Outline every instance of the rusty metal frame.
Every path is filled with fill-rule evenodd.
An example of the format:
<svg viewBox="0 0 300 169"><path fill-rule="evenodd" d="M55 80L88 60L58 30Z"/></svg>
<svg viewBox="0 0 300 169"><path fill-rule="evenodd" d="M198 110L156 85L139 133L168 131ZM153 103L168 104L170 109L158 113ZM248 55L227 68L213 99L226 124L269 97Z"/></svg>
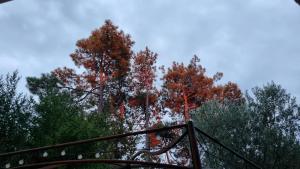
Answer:
<svg viewBox="0 0 300 169"><path fill-rule="evenodd" d="M187 132L184 132L181 136L177 138L165 147L160 149L160 150L153 152L151 152L147 150L142 150L138 152L131 157L131 160L133 160L138 156L142 154L147 154L152 156L157 155L158 155L162 154L166 152L172 148L184 138L187 134Z"/></svg>
<svg viewBox="0 0 300 169"><path fill-rule="evenodd" d="M10 169L29 169L42 167L56 165L62 164L67 165L86 164L128 164L135 164L139 166L140 167L146 167L144 166L159 168L165 168L184 169L192 169L189 167L172 165L168 164L158 163L143 161L124 160L105 159L86 159L84 160L68 160L60 161L48 162L33 164L25 165L17 167L16 167Z"/></svg>
<svg viewBox="0 0 300 169"><path fill-rule="evenodd" d="M187 125L189 140L191 152L193 165L194 169L200 169L202 168L201 165L200 157L198 147L195 133L195 129L193 125L193 122L192 121L188 121Z"/></svg>
<svg viewBox="0 0 300 169"><path fill-rule="evenodd" d="M10 169L44 168L56 166L67 165L90 164L106 164L123 166L138 167L172 168L179 169L191 169L191 167L173 165L169 164L157 163L145 161L134 161L135 157L142 153L153 153L153 155L158 155L163 153L167 151L173 147L179 142L187 135L189 139L190 151L192 158L193 169L201 169L201 160L199 154L198 146L195 131L205 136L214 142L230 152L252 166L256 168L261 169L261 167L256 164L248 159L244 157L232 149L223 144L215 138L204 132L198 128L193 126L193 122L191 120L185 124L177 125L166 127L146 130L142 131L132 132L110 136L93 138L91 139L82 140L54 145L41 147L13 152L4 153L0 154L0 158L6 157L39 151L70 146L96 142L101 141L123 138L129 136L158 132L166 130L179 129L185 128L186 130L182 135L177 138L166 147L156 152L147 152L143 151L136 153L131 160L105 159L93 159L71 160L66 160L47 162L42 162L34 164L29 164L17 166Z"/></svg>
<svg viewBox="0 0 300 169"><path fill-rule="evenodd" d="M70 142L59 144L48 146L41 147L23 150L12 152L4 153L0 154L0 157L4 157L13 155L26 153L31 152L40 151L55 148L65 147L70 146L82 144L95 142L100 141L110 140L115 139L126 137L134 135L151 133L153 132L157 132L165 130L169 130L173 129L186 127L186 124L181 124L183 125L177 125L160 128L154 129L145 130L141 131L125 133L126 134L121 134L110 136L104 137L100 137L89 139Z"/></svg>
<svg viewBox="0 0 300 169"><path fill-rule="evenodd" d="M66 160L46 162L41 162L39 163L16 166L10 169L20 169L48 167L54 166L80 164L101 164L122 165L134 167L146 167L144 166L153 167L165 168L186 169L191 169L191 167L173 165L169 164L158 163L143 161L126 160L108 159L82 159L80 160ZM109 140L122 138L135 135L144 134L163 131L167 130L187 128L187 124L180 124L182 125L177 125L160 128L154 129L150 129L142 131L132 132L110 136L93 138L91 139L82 140L71 142L47 146L35 148L0 154L0 158L12 156L17 155L21 155L27 153L33 153L39 151L47 150L57 148L65 147L90 143L101 141L105 141ZM153 152L157 155L161 154L167 151L173 147L184 138L188 134L185 131L181 136L175 139L171 144L164 148L163 148L157 152ZM143 151L139 154L144 153Z"/></svg>

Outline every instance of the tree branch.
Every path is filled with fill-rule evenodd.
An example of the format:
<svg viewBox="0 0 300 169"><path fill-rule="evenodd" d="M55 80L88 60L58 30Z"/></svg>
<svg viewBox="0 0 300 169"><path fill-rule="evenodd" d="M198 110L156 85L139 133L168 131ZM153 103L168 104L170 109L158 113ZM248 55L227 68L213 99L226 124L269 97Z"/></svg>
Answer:
<svg viewBox="0 0 300 169"><path fill-rule="evenodd" d="M97 89L99 89L99 87L92 88L91 90L87 90L79 89L67 86L62 86L64 87L57 87L61 89L66 89L73 90L86 93L87 95L92 94L99 96L99 94L94 92L93 91Z"/></svg>

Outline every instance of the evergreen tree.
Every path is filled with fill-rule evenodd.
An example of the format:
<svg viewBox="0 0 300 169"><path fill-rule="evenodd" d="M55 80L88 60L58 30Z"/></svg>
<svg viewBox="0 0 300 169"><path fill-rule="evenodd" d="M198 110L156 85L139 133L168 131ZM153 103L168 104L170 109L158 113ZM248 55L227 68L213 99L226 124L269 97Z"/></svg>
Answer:
<svg viewBox="0 0 300 169"><path fill-rule="evenodd" d="M94 112L85 112L82 107L86 107L81 103L79 104L73 94L68 90L59 88L60 81L55 76L48 74L42 74L42 77L28 77L27 79L28 87L31 93L38 96L38 102L35 107L36 117L34 122L35 126L32 131L33 143L35 147L55 144L97 137L110 135L110 127L105 122L105 117L101 114ZM109 142L102 142L93 144L83 145L79 147L74 147L67 150L69 154L90 153L90 152L94 153L97 149L108 150L109 146ZM85 168L90 167L84 164L82 167ZM97 168L97 166L90 166L92 168Z"/></svg>
<svg viewBox="0 0 300 169"><path fill-rule="evenodd" d="M6 77L0 76L0 152L4 152L13 151L25 148L30 145L31 136L30 132L32 128L33 110L34 103L33 99L27 97L21 93L17 93L17 85L20 78L17 71L16 71L11 74L7 74Z"/></svg>
<svg viewBox="0 0 300 169"><path fill-rule="evenodd" d="M108 134L108 129L105 125L103 121L94 121L90 122L90 116L93 116L93 111L88 114L81 108L85 106L83 104L79 104L76 100L68 90L61 89L57 86L60 82L55 76L47 74L43 74L40 78L32 77L27 78L28 85L27 85L32 94L38 95L39 100L35 107L36 113L34 136L37 145L41 146L44 145L52 144L89 138ZM98 126L94 126L92 126L99 122ZM102 117L97 120L103 119ZM99 126L101 124L104 126Z"/></svg>
<svg viewBox="0 0 300 169"><path fill-rule="evenodd" d="M283 169L295 169L300 167L300 148L299 137L300 129L299 125L300 121L299 111L299 107L296 103L296 99L289 94L279 85L277 85L272 82L261 88L257 87L252 90L252 94L246 94L246 104L238 104L230 102L219 102L215 101L204 104L194 115L194 119L197 123L197 126L218 139L226 145L233 148L241 154L255 162L264 168ZM205 158L206 164L213 168L218 168L219 164L225 168L245 168L246 164L240 160L211 142L207 142L211 156L207 152ZM215 157L214 156L220 157L222 160ZM203 144L205 140L201 140ZM249 164L247 167L250 168Z"/></svg>
<svg viewBox="0 0 300 169"><path fill-rule="evenodd" d="M216 85L216 82L222 78L223 74L218 72L212 77L206 76L206 69L200 65L200 60L196 55L191 59L190 63L186 66L182 63L174 62L171 68L168 68L166 72L162 67L163 73L163 85L162 92L165 106L171 109L173 113L182 114L185 121L190 119L188 112L193 109L200 107L204 103L209 100L217 99L220 100L228 99L231 100L240 100L242 96L240 90L236 84L230 82L224 86Z"/></svg>
<svg viewBox="0 0 300 169"><path fill-rule="evenodd" d="M130 70L130 60L132 56L132 52L131 48L133 43L129 35L118 29L110 20L106 20L104 25L98 29L94 30L88 38L79 40L76 44L77 48L74 53L70 55L76 66L85 70L81 73L76 73L75 69L65 68L59 68L53 71L56 77L61 80L66 88L67 88L83 92L88 96L86 98L94 99L97 104L98 112L103 114L105 103L111 103L111 108L120 106L124 100L124 87L126 87L126 82L125 80ZM114 113L114 109L109 113Z"/></svg>

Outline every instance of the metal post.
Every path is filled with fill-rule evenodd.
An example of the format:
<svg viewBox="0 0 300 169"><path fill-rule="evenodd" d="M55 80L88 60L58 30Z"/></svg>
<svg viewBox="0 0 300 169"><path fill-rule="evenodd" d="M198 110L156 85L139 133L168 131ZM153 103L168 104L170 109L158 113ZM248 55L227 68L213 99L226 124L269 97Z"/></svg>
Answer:
<svg viewBox="0 0 300 169"><path fill-rule="evenodd" d="M200 157L199 153L196 139L195 132L194 128L193 123L192 121L188 121L187 127L189 139L190 146L192 158L193 168L196 169L201 169L201 164Z"/></svg>

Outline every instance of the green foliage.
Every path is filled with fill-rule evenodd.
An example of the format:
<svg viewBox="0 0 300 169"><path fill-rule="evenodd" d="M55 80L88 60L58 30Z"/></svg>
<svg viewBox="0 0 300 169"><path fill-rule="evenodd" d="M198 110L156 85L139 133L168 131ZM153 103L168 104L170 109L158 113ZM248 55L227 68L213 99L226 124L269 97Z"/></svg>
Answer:
<svg viewBox="0 0 300 169"><path fill-rule="evenodd" d="M55 94L60 92L59 91L58 85L60 85L61 84L59 80L54 76L47 74L42 74L40 78L32 77L27 77L27 86L29 90L32 94L36 95L41 99L51 94Z"/></svg>
<svg viewBox="0 0 300 169"><path fill-rule="evenodd" d="M266 168L300 168L300 147L299 138L297 140L297 135L299 136L300 132L300 108L296 103L296 99L289 94L279 85L277 85L273 83L267 85L262 88L255 87L253 90L254 97L247 95L249 110L251 119L250 124L252 124L251 131L253 139L252 140L251 145L263 145L255 155L257 161L262 164Z"/></svg>
<svg viewBox="0 0 300 169"><path fill-rule="evenodd" d="M58 88L59 81L53 76L45 73L41 78L31 77L27 78L28 87L32 93L38 96L38 102L35 107L36 115L34 122L34 127L32 131L33 143L34 147L49 145L97 137L102 135L103 136L110 135L110 131L105 121L104 115L91 112L88 113L83 110L84 105L78 103L69 91L60 89ZM93 152L97 149L105 150L109 143L99 143L95 144L82 145L79 147L71 147L67 148L68 154L76 154L86 152ZM85 164L82 168L89 168Z"/></svg>
<svg viewBox="0 0 300 169"><path fill-rule="evenodd" d="M32 125L32 120L33 116L32 114L34 101L30 98L28 98L22 94L16 91L18 80L19 82L18 72L16 71L11 74L7 74L6 77L0 76L0 152L5 152L12 151L24 148L29 145L30 137L30 132Z"/></svg>
<svg viewBox="0 0 300 169"><path fill-rule="evenodd" d="M93 114L88 114L82 110L83 105L75 101L70 92L58 88L59 81L53 76L45 74L40 78L31 77L27 78L28 87L32 93L39 96L39 101L35 108L37 116L35 120L35 128L33 132L34 138L34 144L38 146L46 145L76 140L89 138L104 134L108 131L104 124L103 118L89 118Z"/></svg>
<svg viewBox="0 0 300 169"><path fill-rule="evenodd" d="M300 167L300 149L299 138L297 139L300 133L299 122L300 124L299 107L296 103L295 98L291 97L282 87L273 83L271 83L261 88L257 87L252 90L252 94L246 94L246 102L243 106L228 102L222 103L212 101L205 104L193 115L198 127L217 138L226 145L233 148L241 154L255 162L264 168L284 169L295 169ZM225 168L245 168L245 163L219 147L206 139L200 140L208 142L210 154L205 156L205 164L213 168L218 168L221 166ZM222 158L218 160L214 155Z"/></svg>
<svg viewBox="0 0 300 169"><path fill-rule="evenodd" d="M30 147L42 146L121 133L133 128L129 125L125 126L123 121L111 115L111 110L115 111L109 99L104 105L102 114L97 112L97 104L89 101L80 102L84 94L62 88L62 83L54 75L44 74L40 77L27 77L27 86L31 93L37 97L36 102L22 94L18 94L16 89L19 78L16 71L12 74L7 74L5 78L1 76L0 81L0 152L13 151ZM251 94L246 93L245 102L241 103L231 102L227 100L207 102L194 112L193 118L199 128L215 137L226 145L234 149L241 154L264 168L283 169L300 169L300 109L295 98L290 96L282 87L272 82L261 88L257 87L253 89ZM79 147L68 147L66 151L71 155L76 155L83 152L91 152L90 157L98 150L109 152L103 158L120 158L128 157L134 153L136 146L135 137L83 145ZM203 167L239 169L239 168L252 168L241 160L203 136L198 135L198 139L207 146L200 147L207 152L202 156ZM105 165L83 165L78 168L110 168Z"/></svg>
<svg viewBox="0 0 300 169"><path fill-rule="evenodd" d="M250 118L245 105L240 105L235 103L227 102L222 104L217 101L211 101L203 104L201 108L197 110L193 117L196 126L208 133L212 136L216 138L226 145L234 148L239 150L245 147L251 135L252 134L248 133L250 126L247 124ZM204 160L205 166L208 166L212 168L220 168L220 166L227 168L243 168L243 163L235 163L233 167L232 162L237 161L237 159L231 154L225 151L222 151L219 146L203 136L199 135L199 139L202 144L204 143L208 143L208 149ZM220 156L221 159L225 158L225 163L215 156Z"/></svg>

